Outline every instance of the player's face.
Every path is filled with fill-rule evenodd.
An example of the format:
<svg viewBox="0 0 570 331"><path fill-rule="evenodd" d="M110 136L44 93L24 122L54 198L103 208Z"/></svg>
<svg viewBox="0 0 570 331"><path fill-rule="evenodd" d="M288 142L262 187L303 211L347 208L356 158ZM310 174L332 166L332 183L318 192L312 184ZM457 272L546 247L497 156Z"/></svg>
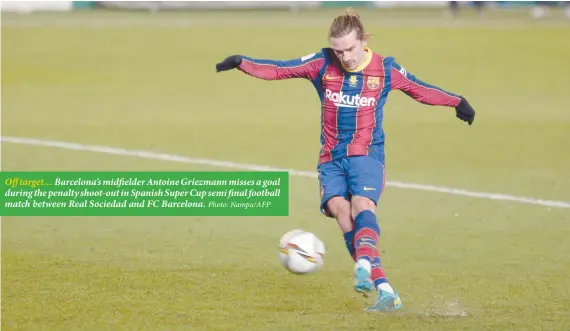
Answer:
<svg viewBox="0 0 570 331"><path fill-rule="evenodd" d="M336 55L346 68L352 70L358 67L362 63L363 63L366 57L366 52L365 50L366 42L358 39L356 31L352 31L351 33L345 36L338 38L330 38L331 45L334 50Z"/></svg>

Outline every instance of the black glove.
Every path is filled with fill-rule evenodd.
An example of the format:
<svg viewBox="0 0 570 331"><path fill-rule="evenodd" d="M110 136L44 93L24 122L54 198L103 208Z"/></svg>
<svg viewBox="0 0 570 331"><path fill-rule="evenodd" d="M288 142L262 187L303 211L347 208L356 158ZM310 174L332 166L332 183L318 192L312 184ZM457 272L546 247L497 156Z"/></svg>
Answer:
<svg viewBox="0 0 570 331"><path fill-rule="evenodd" d="M243 58L239 55L233 55L226 58L221 62L217 64L216 65L216 72L225 71L237 68L241 63Z"/></svg>
<svg viewBox="0 0 570 331"><path fill-rule="evenodd" d="M473 123L475 115L475 111L467 101L467 100L462 97L461 96L461 101L459 105L455 108L456 110L456 116L461 120L466 122L470 125Z"/></svg>

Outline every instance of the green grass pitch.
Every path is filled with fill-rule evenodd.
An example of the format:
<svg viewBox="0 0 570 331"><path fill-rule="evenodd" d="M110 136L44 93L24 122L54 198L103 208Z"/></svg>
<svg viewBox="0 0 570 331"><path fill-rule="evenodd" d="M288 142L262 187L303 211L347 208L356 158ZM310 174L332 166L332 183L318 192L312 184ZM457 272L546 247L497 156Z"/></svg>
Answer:
<svg viewBox="0 0 570 331"><path fill-rule="evenodd" d="M168 218L2 217L2 330L249 330L570 330L570 209L388 187L378 208L383 262L391 282L401 294L405 308L403 315L364 314L365 301L351 290L351 263L334 220L324 218L318 211L318 186L315 178L290 177L290 217L245 218L185 217ZM313 171L319 148L319 113L317 95L307 81L262 82L235 71L216 75L214 64L228 55L240 53L256 57L284 59L305 55L326 46L326 29L336 11L309 12L167 13L105 13L2 15L2 135L117 147ZM472 128L457 120L452 109L420 105L398 91L391 94L385 110L388 180L425 184L570 202L570 25L553 16L542 22L529 21L527 12L488 13L486 17L467 16L454 21L438 12L366 11L362 17L372 35L371 49L394 57L418 78L466 96L478 111ZM217 168L156 160L17 144L2 143L2 170L212 170ZM328 247L323 270L307 277L289 274L279 264L276 245L283 232L300 227L318 234Z"/></svg>

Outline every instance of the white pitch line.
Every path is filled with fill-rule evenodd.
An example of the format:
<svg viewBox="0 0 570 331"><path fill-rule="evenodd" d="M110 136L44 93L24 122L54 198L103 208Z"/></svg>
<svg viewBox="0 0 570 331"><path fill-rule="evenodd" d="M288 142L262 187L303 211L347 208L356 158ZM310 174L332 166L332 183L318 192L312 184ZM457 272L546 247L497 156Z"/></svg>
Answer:
<svg viewBox="0 0 570 331"><path fill-rule="evenodd" d="M255 171L285 171L293 176L317 178L316 172L291 169L285 169L261 165L237 163L233 162L199 158L195 158L178 155L138 150L131 150L105 146L89 145L67 142L35 139L30 138L3 136L0 141L10 143L58 148L65 149L117 155L138 157L142 158L191 164L196 164L224 168L239 169ZM394 187L435 192L444 193L455 195L486 199L508 201L552 207L565 208L570 208L570 202L547 200L494 193L476 192L452 188L395 181L387 181L385 185Z"/></svg>

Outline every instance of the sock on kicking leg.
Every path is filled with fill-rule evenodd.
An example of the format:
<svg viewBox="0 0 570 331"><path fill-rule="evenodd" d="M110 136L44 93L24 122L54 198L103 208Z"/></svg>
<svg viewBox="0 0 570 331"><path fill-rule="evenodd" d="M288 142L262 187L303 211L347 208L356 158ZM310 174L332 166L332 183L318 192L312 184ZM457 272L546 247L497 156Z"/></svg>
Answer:
<svg viewBox="0 0 570 331"><path fill-rule="evenodd" d="M389 283L385 273L381 265L380 257L376 256L372 261L371 266L371 277L373 281L376 288L380 290L380 289L386 292L394 293L393 289Z"/></svg>
<svg viewBox="0 0 570 331"><path fill-rule="evenodd" d="M355 252L355 261L369 270L373 281L376 288L389 292L394 292L392 288L389 284L385 273L382 267L378 247L378 242L380 234L380 229L375 215L372 211L366 210L358 214L355 219L355 236L354 240Z"/></svg>
<svg viewBox="0 0 570 331"><path fill-rule="evenodd" d="M371 265L373 260L377 255L377 243L379 238L380 232L376 217L372 211L366 210L359 213L355 218L355 224L354 228L355 234L354 242L355 250L355 258L357 261L364 260L368 262L364 265Z"/></svg>

